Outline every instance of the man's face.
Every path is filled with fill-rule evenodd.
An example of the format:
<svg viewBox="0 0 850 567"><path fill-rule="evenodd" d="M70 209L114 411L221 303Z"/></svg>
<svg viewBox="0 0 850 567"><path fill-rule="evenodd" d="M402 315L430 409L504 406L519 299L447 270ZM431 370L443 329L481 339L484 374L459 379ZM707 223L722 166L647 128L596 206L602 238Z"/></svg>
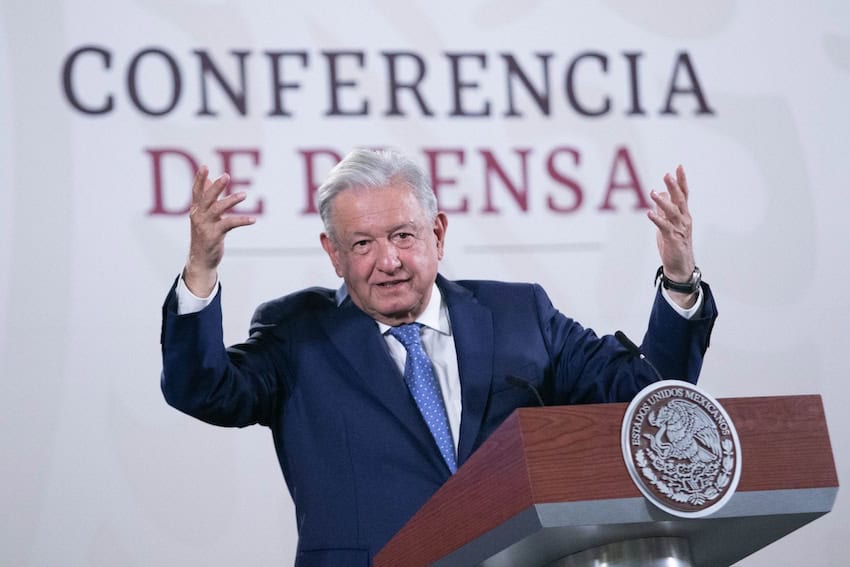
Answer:
<svg viewBox="0 0 850 567"><path fill-rule="evenodd" d="M359 308L378 321L393 326L414 321L427 305L438 270L438 264L443 255L447 218L442 212L431 223L410 189L402 185L391 185L380 188L360 188L344 190L335 197L331 204L331 216L335 234L333 238L323 232L321 236L321 244L328 254L337 273L346 283L350 297Z"/></svg>

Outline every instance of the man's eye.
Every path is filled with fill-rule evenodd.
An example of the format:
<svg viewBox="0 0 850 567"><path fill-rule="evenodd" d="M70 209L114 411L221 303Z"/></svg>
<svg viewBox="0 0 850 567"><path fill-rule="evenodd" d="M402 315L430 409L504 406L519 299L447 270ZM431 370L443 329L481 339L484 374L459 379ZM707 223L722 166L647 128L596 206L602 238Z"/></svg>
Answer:
<svg viewBox="0 0 850 567"><path fill-rule="evenodd" d="M393 235L393 240L397 246L403 247L412 245L416 237L411 233L401 232Z"/></svg>
<svg viewBox="0 0 850 567"><path fill-rule="evenodd" d="M352 246L352 250L356 253L365 253L369 251L370 245L370 240L361 240L355 242Z"/></svg>

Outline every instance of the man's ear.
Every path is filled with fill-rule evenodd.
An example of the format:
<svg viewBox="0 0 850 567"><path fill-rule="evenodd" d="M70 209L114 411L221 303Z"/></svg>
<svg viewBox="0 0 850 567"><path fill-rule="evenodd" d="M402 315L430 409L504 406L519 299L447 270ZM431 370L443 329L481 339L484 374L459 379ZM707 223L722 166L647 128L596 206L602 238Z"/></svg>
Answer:
<svg viewBox="0 0 850 567"><path fill-rule="evenodd" d="M447 215L443 212L439 212L436 217L434 222L433 231L436 238L436 242L438 254L438 259L442 259L443 255L448 221Z"/></svg>
<svg viewBox="0 0 850 567"><path fill-rule="evenodd" d="M323 232L320 235L320 241L323 248L327 254L334 268L336 273L340 277L344 277L340 267L339 252L334 243L333 239Z"/></svg>

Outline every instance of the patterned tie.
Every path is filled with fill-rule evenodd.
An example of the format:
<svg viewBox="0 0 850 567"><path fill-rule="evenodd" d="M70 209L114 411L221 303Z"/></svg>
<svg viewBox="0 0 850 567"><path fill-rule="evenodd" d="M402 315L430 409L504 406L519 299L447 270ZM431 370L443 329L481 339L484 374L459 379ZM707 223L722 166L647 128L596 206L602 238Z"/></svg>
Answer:
<svg viewBox="0 0 850 567"><path fill-rule="evenodd" d="M404 374L404 379L438 447L452 474L456 473L457 467L454 446L448 422L446 410L439 385L434 374L431 361L422 346L420 335L421 324L413 323L391 328L389 333L403 344L407 352Z"/></svg>

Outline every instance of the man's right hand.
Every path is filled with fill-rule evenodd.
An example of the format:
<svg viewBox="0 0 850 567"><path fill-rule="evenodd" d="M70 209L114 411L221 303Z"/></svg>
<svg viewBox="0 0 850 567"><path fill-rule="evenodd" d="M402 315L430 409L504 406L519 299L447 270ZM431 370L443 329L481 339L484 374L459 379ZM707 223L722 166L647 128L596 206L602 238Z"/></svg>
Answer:
<svg viewBox="0 0 850 567"><path fill-rule="evenodd" d="M231 179L226 172L214 181L208 181L208 167L202 165L195 175L192 191L192 203L189 214L191 230L189 257L183 272L183 279L190 292L199 297L206 297L212 292L217 280L217 268L223 257L225 235L234 228L253 224L256 218L246 215L226 214L247 197L241 192L219 198Z"/></svg>

